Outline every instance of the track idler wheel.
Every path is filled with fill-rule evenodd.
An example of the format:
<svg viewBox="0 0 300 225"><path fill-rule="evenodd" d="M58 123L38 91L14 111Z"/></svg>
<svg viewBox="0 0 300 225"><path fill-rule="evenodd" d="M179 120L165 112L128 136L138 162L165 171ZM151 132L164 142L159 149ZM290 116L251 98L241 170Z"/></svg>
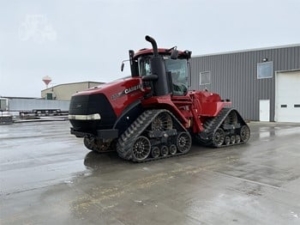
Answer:
<svg viewBox="0 0 300 225"><path fill-rule="evenodd" d="M250 136L250 130L248 126L247 125L243 125L241 128L240 133L240 137L241 141L245 143L249 140Z"/></svg>
<svg viewBox="0 0 300 225"><path fill-rule="evenodd" d="M144 136L139 136L135 141L132 147L132 156L134 161L140 162L146 159L149 155L151 151L151 144L148 138Z"/></svg>
<svg viewBox="0 0 300 225"><path fill-rule="evenodd" d="M212 140L212 142L213 146L218 147L222 146L223 142L224 144L225 138L225 134L223 129L219 128L218 128L214 134ZM229 138L229 142L230 142L230 138L228 137Z"/></svg>
<svg viewBox="0 0 300 225"><path fill-rule="evenodd" d="M181 153L187 153L190 149L192 144L192 140L190 135L188 135L190 134L186 132L182 132L177 136L177 140L176 142L177 146L177 150Z"/></svg>

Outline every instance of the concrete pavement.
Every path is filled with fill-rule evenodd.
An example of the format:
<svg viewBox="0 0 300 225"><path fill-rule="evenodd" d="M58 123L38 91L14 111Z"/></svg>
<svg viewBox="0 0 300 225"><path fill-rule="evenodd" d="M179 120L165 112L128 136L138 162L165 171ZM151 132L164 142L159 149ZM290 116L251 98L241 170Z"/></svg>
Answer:
<svg viewBox="0 0 300 225"><path fill-rule="evenodd" d="M85 149L81 140L69 135L69 121L54 121L39 123L21 123L0 127L0 225L29 224L114 224L118 225L193 224L300 224L300 124L282 123L249 123L252 134L249 144L219 149L214 149L196 146L186 155L154 162L139 164L130 163L118 158L117 153L96 154Z"/></svg>

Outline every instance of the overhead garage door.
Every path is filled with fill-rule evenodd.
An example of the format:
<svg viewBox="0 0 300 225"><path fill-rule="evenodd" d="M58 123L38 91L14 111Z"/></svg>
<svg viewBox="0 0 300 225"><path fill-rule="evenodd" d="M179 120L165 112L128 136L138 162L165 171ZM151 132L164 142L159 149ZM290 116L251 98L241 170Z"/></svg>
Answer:
<svg viewBox="0 0 300 225"><path fill-rule="evenodd" d="M294 71L290 72L283 72L277 73L276 80L276 98L275 117L275 121L282 122L300 122L300 71Z"/></svg>

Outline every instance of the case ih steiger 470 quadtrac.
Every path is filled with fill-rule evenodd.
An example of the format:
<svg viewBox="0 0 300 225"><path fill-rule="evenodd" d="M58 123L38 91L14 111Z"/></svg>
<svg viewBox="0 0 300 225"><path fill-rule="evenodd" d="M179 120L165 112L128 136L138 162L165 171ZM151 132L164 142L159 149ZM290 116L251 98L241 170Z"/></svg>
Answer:
<svg viewBox="0 0 300 225"><path fill-rule="evenodd" d="M137 162L141 162L185 154L191 149L192 140L206 146L219 147L241 144L247 142L250 136L250 129L241 116L235 109L231 108L231 102L222 100L218 94L206 91L188 91L189 66L188 61L191 56L191 51L179 51L174 47L169 49L157 48L156 40L146 35L146 40L152 44L152 49L143 49L135 53L132 49L128 52L131 70L131 76L74 94L71 100L69 112L69 120L72 125L71 134L84 139L84 144L87 148L96 152L105 152L116 150L121 158Z"/></svg>

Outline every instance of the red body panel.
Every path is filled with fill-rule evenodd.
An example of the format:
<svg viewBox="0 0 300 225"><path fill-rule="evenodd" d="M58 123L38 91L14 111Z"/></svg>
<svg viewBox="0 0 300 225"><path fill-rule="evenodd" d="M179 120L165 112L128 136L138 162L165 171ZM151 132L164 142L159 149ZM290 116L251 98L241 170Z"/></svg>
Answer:
<svg viewBox="0 0 300 225"><path fill-rule="evenodd" d="M200 104L200 109L198 105L198 111L201 113L198 115L208 117L214 117L219 113L221 109L227 106L231 106L231 102L223 102L219 94L214 93L206 91L193 91L188 94L191 96L191 97L198 100Z"/></svg>
<svg viewBox="0 0 300 225"><path fill-rule="evenodd" d="M119 117L125 108L132 103L137 100L143 98L146 92L149 92L149 90L145 90L142 85L142 80L138 77L130 78L125 78L121 79L105 84L103 84L85 91L80 92L74 95L88 95L100 93L104 94L107 98L111 104L114 111L117 117Z"/></svg>

